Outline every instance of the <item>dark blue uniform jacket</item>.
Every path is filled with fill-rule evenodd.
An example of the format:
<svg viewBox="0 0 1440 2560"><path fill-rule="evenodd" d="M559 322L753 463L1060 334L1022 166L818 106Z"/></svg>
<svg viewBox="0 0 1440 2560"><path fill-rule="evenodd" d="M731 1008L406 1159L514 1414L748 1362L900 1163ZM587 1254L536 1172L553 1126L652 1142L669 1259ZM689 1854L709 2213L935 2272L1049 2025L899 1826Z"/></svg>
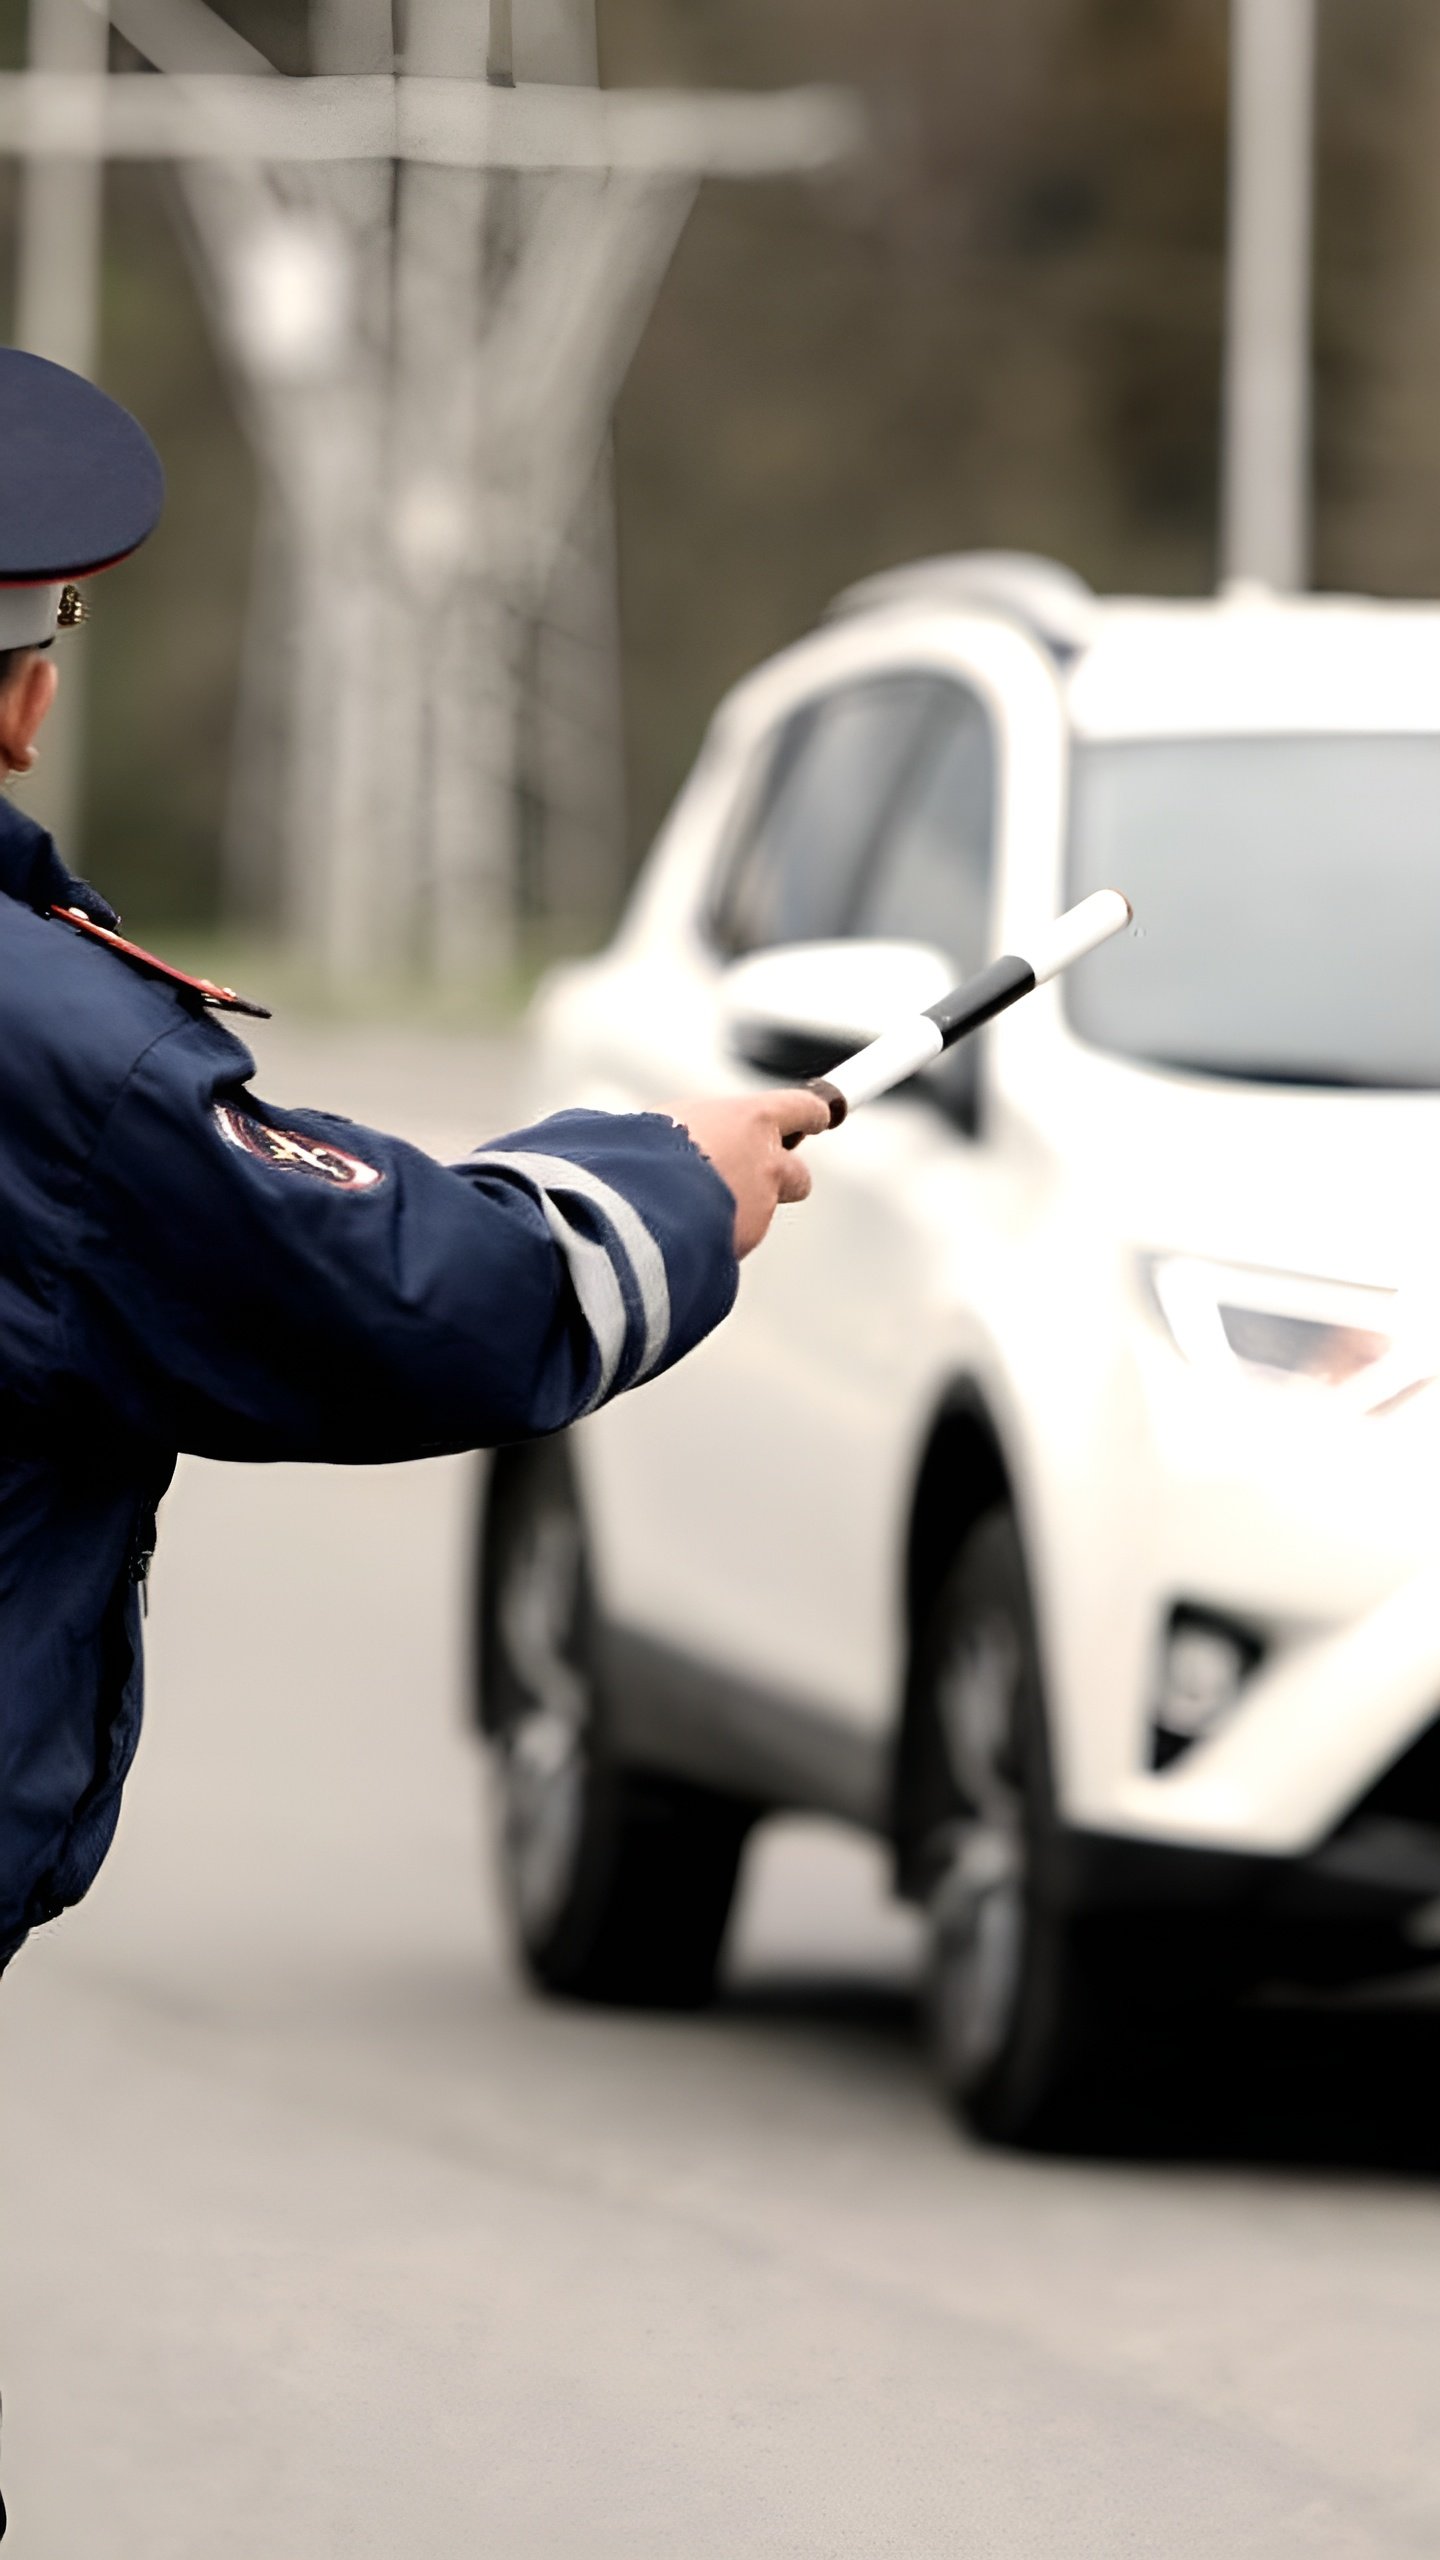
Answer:
<svg viewBox="0 0 1440 2560"><path fill-rule="evenodd" d="M249 1092L253 1058L210 1011L45 910L58 902L113 924L106 904L63 869L46 834L0 802L0 1966L32 1927L82 1896L110 1843L141 1716L139 1593L153 1543L156 1507L180 1450L226 1459L371 1463L492 1445L555 1429L682 1355L727 1313L736 1287L730 1192L681 1131L660 1117L569 1112L445 1168L404 1142L321 1113L271 1107Z"/></svg>

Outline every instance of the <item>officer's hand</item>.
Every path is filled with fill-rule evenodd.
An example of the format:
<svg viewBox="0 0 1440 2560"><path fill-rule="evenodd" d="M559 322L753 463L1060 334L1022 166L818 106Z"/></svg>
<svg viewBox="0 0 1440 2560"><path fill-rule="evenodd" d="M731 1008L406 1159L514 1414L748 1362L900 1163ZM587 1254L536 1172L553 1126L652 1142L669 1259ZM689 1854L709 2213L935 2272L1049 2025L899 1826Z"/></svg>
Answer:
<svg viewBox="0 0 1440 2560"><path fill-rule="evenodd" d="M809 1168L798 1150L787 1151L782 1141L789 1135L817 1135L830 1125L829 1105L813 1093L799 1088L743 1098L687 1101L674 1107L672 1114L720 1174L736 1200L734 1240L737 1257L743 1258L764 1238L777 1204L803 1201L811 1189Z"/></svg>

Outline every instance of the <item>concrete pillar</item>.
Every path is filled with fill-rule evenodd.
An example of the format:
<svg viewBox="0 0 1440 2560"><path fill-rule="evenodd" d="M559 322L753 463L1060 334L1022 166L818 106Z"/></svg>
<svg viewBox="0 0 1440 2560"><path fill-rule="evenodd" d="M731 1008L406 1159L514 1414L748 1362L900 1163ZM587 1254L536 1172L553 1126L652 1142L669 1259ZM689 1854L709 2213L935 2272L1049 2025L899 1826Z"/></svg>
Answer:
<svg viewBox="0 0 1440 2560"><path fill-rule="evenodd" d="M1225 583L1257 582L1283 592L1303 588L1309 577L1312 202L1314 137L1315 0L1232 0L1231 142L1222 483L1221 564Z"/></svg>
<svg viewBox="0 0 1440 2560"><path fill-rule="evenodd" d="M524 706L523 784L529 815L524 902L541 931L569 944L593 941L612 919L623 888L626 841L621 662L612 470L608 448L595 481L563 546L525 647L528 676ZM516 71L518 79L592 85L599 79L595 0L526 0L517 26Z"/></svg>
<svg viewBox="0 0 1440 2560"><path fill-rule="evenodd" d="M74 154L28 157L22 162L16 300L16 344L91 377L98 361L103 163L97 153L78 150ZM22 805L53 832L75 867L81 866L80 833L84 759L87 634L82 630L55 642L62 673L61 693L44 731L35 779L21 786ZM36 71L102 73L107 65L109 21L105 11L82 0L29 0L28 63Z"/></svg>

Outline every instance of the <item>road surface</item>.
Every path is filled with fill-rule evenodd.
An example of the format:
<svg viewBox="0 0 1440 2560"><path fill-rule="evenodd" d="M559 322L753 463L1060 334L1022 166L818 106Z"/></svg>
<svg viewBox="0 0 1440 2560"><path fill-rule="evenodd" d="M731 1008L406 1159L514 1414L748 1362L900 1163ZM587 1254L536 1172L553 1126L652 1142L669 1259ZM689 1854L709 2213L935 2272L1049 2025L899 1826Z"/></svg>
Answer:
<svg viewBox="0 0 1440 2560"><path fill-rule="evenodd" d="M856 2560L1397 2559L1440 2549L1440 2284L1436 2044L1428 2015L1273 2011L1179 2103L1162 2091L1130 2161L1029 2162L968 2148L934 2105L915 2038L913 1929L884 1903L877 1857L817 1827L778 1826L754 1856L722 2006L694 2022L570 2012L525 1998L506 1964L485 1867L480 1777L462 1722L464 1588L474 1471L453 1462L365 1475L184 1466L165 1514L153 1586L150 1719L116 1851L89 1903L28 1948L0 1991L0 2360L14 2560ZM456 1150L504 1120L504 1052L398 1035L265 1035L263 1091L354 1109Z"/></svg>

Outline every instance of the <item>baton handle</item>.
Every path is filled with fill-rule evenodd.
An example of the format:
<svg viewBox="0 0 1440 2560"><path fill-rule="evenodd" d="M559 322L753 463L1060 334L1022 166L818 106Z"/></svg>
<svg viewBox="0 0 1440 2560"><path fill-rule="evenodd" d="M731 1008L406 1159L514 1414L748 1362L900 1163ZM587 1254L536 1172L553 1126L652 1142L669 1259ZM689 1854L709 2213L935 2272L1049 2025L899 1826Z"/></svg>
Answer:
<svg viewBox="0 0 1440 2560"><path fill-rule="evenodd" d="M839 1126L851 1109L903 1083L986 1022L1124 929L1133 920L1130 902L1117 890L1098 890L1054 921L1037 939L1028 955L1004 954L922 1013L901 1020L821 1078L812 1079L808 1088L830 1104L830 1128ZM789 1149L800 1142L796 1132L782 1142Z"/></svg>

